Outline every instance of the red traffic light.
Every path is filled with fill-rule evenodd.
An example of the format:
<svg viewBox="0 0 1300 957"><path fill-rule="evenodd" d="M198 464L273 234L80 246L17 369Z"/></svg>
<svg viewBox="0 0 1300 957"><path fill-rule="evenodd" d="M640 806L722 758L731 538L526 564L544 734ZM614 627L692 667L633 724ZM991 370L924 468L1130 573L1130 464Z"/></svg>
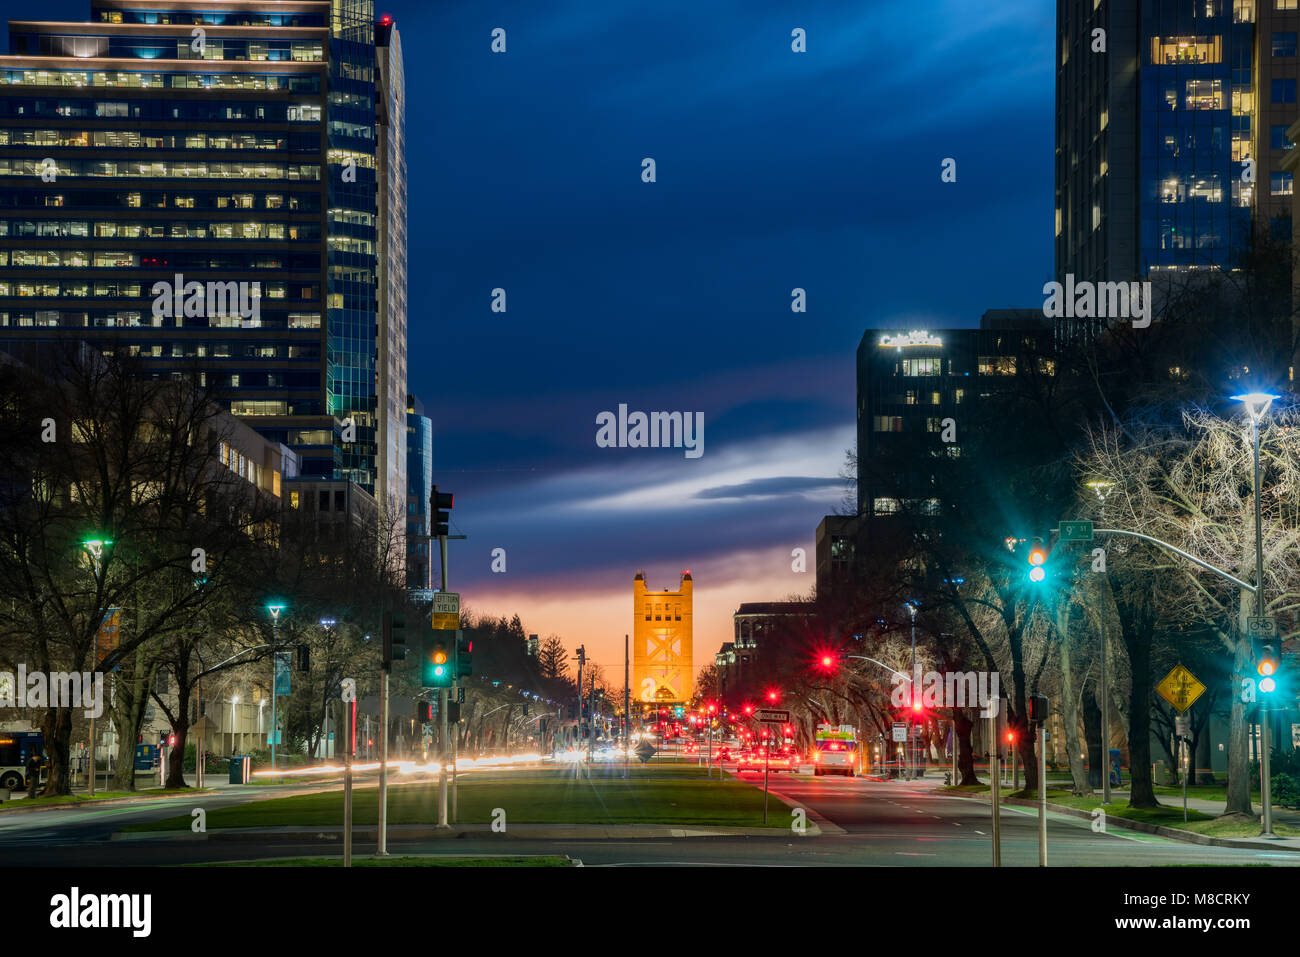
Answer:
<svg viewBox="0 0 1300 957"><path fill-rule="evenodd" d="M769 701L775 702L779 700L779 692L774 689L767 691L767 697Z"/></svg>

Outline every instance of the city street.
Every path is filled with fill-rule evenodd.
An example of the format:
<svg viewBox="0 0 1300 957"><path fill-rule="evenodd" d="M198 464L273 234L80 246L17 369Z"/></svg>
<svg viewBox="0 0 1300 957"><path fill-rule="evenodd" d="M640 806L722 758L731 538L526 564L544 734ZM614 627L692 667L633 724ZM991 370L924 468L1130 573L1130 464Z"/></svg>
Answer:
<svg viewBox="0 0 1300 957"><path fill-rule="evenodd" d="M457 839L404 838L399 827L390 831L389 849L392 854L521 855L568 855L587 865L758 865L987 866L991 859L991 825L988 804L934 793L937 779L908 783L849 778L773 775L773 793L829 822L824 835L800 837L792 832L741 836L556 838L468 832ZM136 805L96 809L55 809L0 818L0 852L14 865L98 866L161 865L340 854L340 843L288 837L208 840L186 833L164 838L140 834L128 840L112 840L113 833L127 824L175 816L181 809L176 802L151 801ZM1111 826L1106 834L1093 833L1088 821L1049 813L1049 865L1115 866L1300 865L1300 853L1197 846ZM1002 865L1037 866L1037 820L1026 808L1002 807ZM184 810L235 806L264 795L229 791L182 802ZM374 841L356 839L353 853L362 856L375 853ZM563 788L573 772L556 770L555 788ZM761 776L745 775L746 780L761 788ZM492 776L508 788L509 773Z"/></svg>

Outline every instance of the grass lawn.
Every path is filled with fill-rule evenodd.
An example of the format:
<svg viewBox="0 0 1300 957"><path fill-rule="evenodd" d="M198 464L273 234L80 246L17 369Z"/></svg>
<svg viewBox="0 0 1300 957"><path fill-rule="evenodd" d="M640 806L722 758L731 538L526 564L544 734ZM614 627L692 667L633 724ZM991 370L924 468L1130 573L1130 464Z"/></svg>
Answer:
<svg viewBox="0 0 1300 957"><path fill-rule="evenodd" d="M107 800L126 798L159 797L188 794L210 793L210 789L201 790L193 788L173 789L151 788L132 792L126 791L116 791L98 792L93 799L85 793L19 800L0 804L0 813L10 810L32 807L91 804Z"/></svg>
<svg viewBox="0 0 1300 957"><path fill-rule="evenodd" d="M655 824L682 826L762 826L763 790L732 780L707 779L704 769L665 765L655 769L633 768L627 781L621 777L621 768L596 769L579 777L569 770L516 771L485 777L474 773L461 776L459 786L459 821L463 824L491 823L495 808L504 809L507 826L511 823L544 823L586 825ZM342 821L342 790L262 800L236 807L208 810L207 828L306 826L339 827ZM438 786L436 779L389 786L388 819L391 824L434 824L437 819ZM377 825L377 786L353 787L354 826L360 827ZM127 826L130 831L190 830L189 815ZM789 828L791 812L781 801L770 798L769 827Z"/></svg>
<svg viewBox="0 0 1300 957"><path fill-rule="evenodd" d="M572 862L564 858L551 856L481 857L439 857L425 856L353 857L352 866L357 867L563 867L572 866ZM184 865L192 867L342 867L342 857L323 858L317 857L243 862L224 862Z"/></svg>

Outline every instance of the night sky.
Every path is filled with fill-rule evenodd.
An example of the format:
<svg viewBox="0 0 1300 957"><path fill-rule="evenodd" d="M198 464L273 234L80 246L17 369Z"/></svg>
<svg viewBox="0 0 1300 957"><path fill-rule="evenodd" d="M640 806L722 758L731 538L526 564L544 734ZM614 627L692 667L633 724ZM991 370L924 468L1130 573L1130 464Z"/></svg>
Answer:
<svg viewBox="0 0 1300 957"><path fill-rule="evenodd" d="M650 588L675 588L683 568L695 577L695 670L731 635L731 614L741 601L780 600L812 589L814 528L844 498L843 455L854 443L854 351L866 328L972 327L986 308L1037 307L1052 268L1054 5L1050 0L774 3L763 0L523 2L394 0L375 9L394 16L404 45L408 102L410 386L434 422L434 481L456 494L450 567L450 587L475 611L520 615L529 631L584 643L612 677L621 675L622 635L631 630L631 578L643 568ZM631 409L704 413L704 455L686 459L682 450L597 448L596 415L624 403ZM5 16L80 21L89 16L87 0L51 0L36 7L8 2ZM807 573L791 572L791 549L807 549ZM939 181L944 157L957 159L957 182ZM807 313L790 312L793 288L807 290ZM791 30L806 30L807 53L791 52ZM493 548L506 549L506 573L490 571ZM489 49L495 27L507 30L504 55ZM640 180L645 157L656 160L657 183ZM496 287L506 290L507 313L490 310Z"/></svg>

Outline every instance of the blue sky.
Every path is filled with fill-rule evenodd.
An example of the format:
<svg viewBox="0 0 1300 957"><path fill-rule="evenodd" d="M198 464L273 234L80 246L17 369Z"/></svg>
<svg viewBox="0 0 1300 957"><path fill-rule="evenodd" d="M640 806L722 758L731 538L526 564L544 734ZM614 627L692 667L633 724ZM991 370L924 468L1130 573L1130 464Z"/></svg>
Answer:
<svg viewBox="0 0 1300 957"><path fill-rule="evenodd" d="M838 474L854 433L854 351L865 329L973 326L985 309L1037 305L1052 265L1054 4L1048 0L778 3L749 0L514 3L397 0L375 8L394 17L404 42L408 101L410 384L433 420L435 480L457 498L450 583L475 610L521 615L529 630L582 642L613 673L631 622L631 576L644 567L651 588L673 587L686 567L696 580L696 669L731 635L730 613L739 601L780 599L812 587L813 529L844 495ZM689 460L677 449L598 449L595 418L621 403L632 409L704 412L705 453ZM84 21L87 0L53 0L6 15ZM808 573L791 572L791 549L808 549ZM939 181L944 157L957 159L957 182ZM807 313L789 310L794 287L807 290ZM506 289L507 313L490 311L491 290ZM493 548L506 548L506 573L490 572ZM644 157L657 161L657 183L640 181ZM806 30L807 53L791 52L791 30ZM507 52L491 53L491 31L505 28Z"/></svg>

